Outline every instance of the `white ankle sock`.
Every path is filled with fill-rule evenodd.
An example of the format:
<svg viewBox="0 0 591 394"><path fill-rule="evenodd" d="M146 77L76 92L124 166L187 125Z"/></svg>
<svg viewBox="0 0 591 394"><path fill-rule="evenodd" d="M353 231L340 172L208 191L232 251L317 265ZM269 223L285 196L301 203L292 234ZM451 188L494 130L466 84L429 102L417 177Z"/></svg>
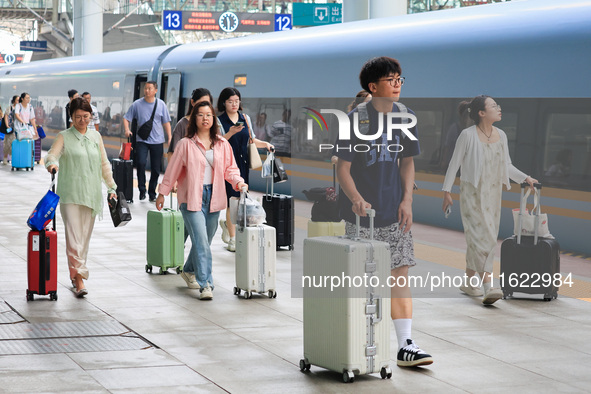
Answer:
<svg viewBox="0 0 591 394"><path fill-rule="evenodd" d="M484 293L485 295L489 292L491 288L492 282L484 282L483 285Z"/></svg>
<svg viewBox="0 0 591 394"><path fill-rule="evenodd" d="M412 319L393 319L392 321L394 325L396 332L398 341L399 349L407 345L406 340L411 339L411 335Z"/></svg>

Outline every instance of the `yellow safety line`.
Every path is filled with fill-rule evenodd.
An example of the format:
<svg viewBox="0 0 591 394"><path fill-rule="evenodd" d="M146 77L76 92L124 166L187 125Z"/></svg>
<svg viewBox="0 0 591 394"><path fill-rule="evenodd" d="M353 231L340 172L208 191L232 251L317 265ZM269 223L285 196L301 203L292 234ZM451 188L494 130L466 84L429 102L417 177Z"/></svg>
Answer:
<svg viewBox="0 0 591 394"><path fill-rule="evenodd" d="M442 247L438 247L424 244L415 239L414 246L415 257L418 259L453 268L459 269L464 271L466 266L465 259L465 253L446 249ZM571 278L573 283L572 286L564 284L559 288L559 295L579 299L587 302L591 302L591 298L587 297L591 294L591 282L575 278ZM308 218L299 216L295 216L295 226L299 229L307 230L307 226ZM496 258L493 264L493 274L495 278L499 279L500 267L500 261ZM563 273L563 280L567 279L565 273Z"/></svg>

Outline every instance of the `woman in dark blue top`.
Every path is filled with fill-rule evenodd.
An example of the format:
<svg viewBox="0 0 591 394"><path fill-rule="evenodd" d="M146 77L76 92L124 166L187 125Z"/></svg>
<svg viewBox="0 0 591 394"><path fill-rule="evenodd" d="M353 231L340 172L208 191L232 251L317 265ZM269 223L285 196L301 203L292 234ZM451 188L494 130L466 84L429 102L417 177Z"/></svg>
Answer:
<svg viewBox="0 0 591 394"><path fill-rule="evenodd" d="M249 116L241 112L242 110L240 93L236 88L229 87L222 90L219 96L217 106L218 112L221 113L218 117L222 127L221 131L232 147L235 159L241 176L247 184L249 177L249 166L248 143L251 135L257 148L265 148L269 151L274 147L270 143L256 139L255 135L252 132L252 123ZM226 220L220 220L220 226L223 230L222 235L222 240L228 244L227 249L233 252L235 251L235 224L231 222L229 211L229 201L226 213ZM233 196L238 197L240 193L235 191L230 184L226 182L226 192L228 199Z"/></svg>

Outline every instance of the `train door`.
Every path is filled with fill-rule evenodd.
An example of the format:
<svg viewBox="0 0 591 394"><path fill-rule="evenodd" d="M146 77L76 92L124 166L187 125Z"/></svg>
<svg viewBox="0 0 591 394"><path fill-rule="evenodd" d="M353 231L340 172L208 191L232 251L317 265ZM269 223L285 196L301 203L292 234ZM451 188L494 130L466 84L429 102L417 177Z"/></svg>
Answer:
<svg viewBox="0 0 591 394"><path fill-rule="evenodd" d="M178 119L185 114L181 112L185 109L180 105L181 89L181 72L177 71L172 71L168 72L163 72L161 79L160 98L166 103L171 119L171 131L175 127Z"/></svg>

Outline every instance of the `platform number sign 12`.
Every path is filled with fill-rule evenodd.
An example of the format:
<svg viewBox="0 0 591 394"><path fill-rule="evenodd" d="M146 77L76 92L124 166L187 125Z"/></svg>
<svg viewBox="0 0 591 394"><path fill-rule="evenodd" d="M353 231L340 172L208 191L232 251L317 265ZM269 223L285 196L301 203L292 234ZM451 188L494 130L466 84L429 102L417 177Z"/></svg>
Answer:
<svg viewBox="0 0 591 394"><path fill-rule="evenodd" d="M290 14L276 14L275 17L275 31L291 30L292 28L292 15Z"/></svg>
<svg viewBox="0 0 591 394"><path fill-rule="evenodd" d="M162 25L163 30L182 30L182 22L183 18L182 15L182 11L174 11L164 10L162 16Z"/></svg>

